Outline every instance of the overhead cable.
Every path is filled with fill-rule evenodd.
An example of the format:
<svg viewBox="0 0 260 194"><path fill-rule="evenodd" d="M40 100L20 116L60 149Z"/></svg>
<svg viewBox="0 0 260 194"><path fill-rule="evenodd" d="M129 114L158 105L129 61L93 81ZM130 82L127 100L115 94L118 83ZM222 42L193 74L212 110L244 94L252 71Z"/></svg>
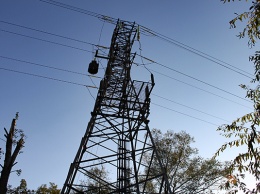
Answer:
<svg viewBox="0 0 260 194"><path fill-rule="evenodd" d="M70 5L55 1L51 0L39 0L39 1L50 4L67 9L69 10L78 12L84 14L94 17L95 17L101 20L111 23L115 25L117 23L117 19L113 18L114 17L107 16L90 11L76 7Z"/></svg>
<svg viewBox="0 0 260 194"><path fill-rule="evenodd" d="M149 61L153 61L154 63L163 67L167 69L175 72L189 78L204 84L205 85L206 85L221 91L236 97L249 102L252 103L252 102L246 99L241 97L226 90L225 90L213 85L199 79L184 73L175 69L171 67L169 67L165 65L150 59ZM138 56L142 57L141 55ZM145 59L147 59L146 57Z"/></svg>
<svg viewBox="0 0 260 194"><path fill-rule="evenodd" d="M178 111L175 110L168 107L163 106L155 103L150 103L153 104L159 107L169 110L173 112L175 112L182 115L195 119L200 121L216 126L220 126L216 124L205 120L201 119L185 113Z"/></svg>
<svg viewBox="0 0 260 194"><path fill-rule="evenodd" d="M253 109L249 107L237 102L224 97L209 91L196 86L183 81L177 79L162 73L151 69L148 69L151 71L163 76L176 81L189 86L199 90L207 93L218 97L228 101L239 105L245 107L249 109Z"/></svg>
<svg viewBox="0 0 260 194"><path fill-rule="evenodd" d="M246 77L250 79L252 79L253 75L244 70L243 70L232 65L208 54L185 44L172 38L171 38L160 33L150 29L142 25L138 24L136 25L139 25L140 32L143 34L149 34L167 42L174 45L179 47L199 56L212 62L225 68L235 72ZM115 18L101 14L96 13L88 10L75 7L71 5L66 4L52 0L38 0L40 1L60 7L64 8L81 13L85 14L89 16L95 17L104 21L115 25L117 21Z"/></svg>
<svg viewBox="0 0 260 194"><path fill-rule="evenodd" d="M13 72L26 75L37 77L47 79L54 81L62 82L64 83L71 84L75 85L82 86L89 88L95 88L96 90L96 87L82 84L74 82L63 80L51 77L44 76L30 73L22 71L13 70L13 69L4 68L0 67L0 70L9 71L9 72ZM154 103L151 104L153 104L160 107L177 113L194 119L210 124L216 126L220 126L216 124L210 122L193 116L185 113L181 112L175 110L158 104ZM95 99L93 95L90 93L93 98Z"/></svg>
<svg viewBox="0 0 260 194"><path fill-rule="evenodd" d="M189 78L197 81L211 87L226 93L241 99L248 102L252 103L252 102L248 100L230 92L213 85L199 79L184 73L180 71L174 69L165 65L148 58L138 54L135 54L142 58L154 63L170 70L180 74L184 76L189 77ZM76 47L63 44L55 42L42 39L37 38L30 36L25 35L18 33L13 32L1 29L0 30L1 31L17 35L38 40L45 42L50 43L75 49L92 53L94 52L90 51L83 49Z"/></svg>
<svg viewBox="0 0 260 194"><path fill-rule="evenodd" d="M0 22L6 24L22 28L38 32L54 36L61 38L62 38L78 42L94 46L99 47L99 45L98 45L88 42L80 40L65 36L49 32L33 28L22 25L17 24L1 20L0 21Z"/></svg>
<svg viewBox="0 0 260 194"><path fill-rule="evenodd" d="M0 55L0 58L8 60L16 61L17 62L24 63L36 66L52 69L69 73L71 73L84 76L89 76L91 80L91 81L95 87L97 87L94 82L93 83L92 77L102 79L101 77L94 75L88 75L80 72L72 71L67 69L54 67L53 66L45 65L29 61L15 58L4 56ZM199 90L215 96L221 98L230 102L232 102L241 106L251 109L251 108L242 104L224 97L206 90L205 90L201 88L188 83L177 79L167 75L151 69L149 69L150 73L151 71L153 72L163 76L169 78L173 80L189 86Z"/></svg>
<svg viewBox="0 0 260 194"><path fill-rule="evenodd" d="M170 102L174 103L187 108L198 112L212 117L219 119L223 121L229 122L228 120L221 118L211 114L205 112L191 107L177 102L167 98L161 96L156 94L152 93L152 95L167 101Z"/></svg>
<svg viewBox="0 0 260 194"><path fill-rule="evenodd" d="M189 46L171 38L161 34L143 26L141 26L144 30L145 28L147 32L149 32L160 39L172 44L188 51L199 56L219 65L227 69L237 73L246 77L252 79L252 74L246 71L236 67L230 64L208 54L199 50Z"/></svg>
<svg viewBox="0 0 260 194"><path fill-rule="evenodd" d="M230 94L247 101L250 102L252 101L246 100L246 99L233 94L232 93L215 86L212 85L208 83L193 77L176 70L160 63L154 61L146 57L144 57L140 54L139 56L149 61L154 62L154 63L163 67L169 69L185 76L195 80L212 87L216 89L221 90L223 92ZM34 39L43 41L68 47L85 51L90 52L92 51L87 51L87 50L74 47L58 43L57 43L50 41L37 38L25 35L24 35L17 33L4 30L0 30L2 31L15 34L17 35L24 36L29 38L33 38ZM13 24L8 22L0 21L1 22L7 23L13 25L19 26L21 25ZM65 38L69 39L74 40L81 42L84 42L82 41L81 41L67 37L65 37ZM39 30L27 27L25 28L30 29L31 29L39 31L41 30ZM55 36L63 37L65 36L58 35L56 33ZM89 43L87 43L93 45L97 46L95 44ZM47 33L53 35L54 35L54 34L46 32ZM246 76L249 78L252 78L248 76ZM181 44L183 43L177 42ZM202 53L206 55L208 54ZM185 46L189 47L186 45L185 45ZM236 70L235 72L237 72Z"/></svg>
<svg viewBox="0 0 260 194"><path fill-rule="evenodd" d="M46 68L53 69L66 72L80 75L87 76L87 74L82 73L69 70L64 69L51 66L41 64L32 62L19 59L8 57L0 55L0 59L1 58L14 61L18 62L25 63L33 65L42 67Z"/></svg>
<svg viewBox="0 0 260 194"><path fill-rule="evenodd" d="M8 60L16 61L17 62L24 63L36 66L52 69L69 73L71 73L84 76L89 76L91 80L92 84L96 86L91 78L92 77L101 79L101 77L94 75L88 75L80 72L72 71L67 69L54 67L53 66L45 65L38 63L33 62L20 59L4 56L0 55L0 58ZM244 105L224 97L219 95L212 92L210 92L201 88L185 82L172 77L154 70L150 69L149 68L150 73L151 71L163 76L171 79L176 81L194 88L199 90L210 94L228 101L231 102L232 102L241 106L251 109L250 107Z"/></svg>
<svg viewBox="0 0 260 194"><path fill-rule="evenodd" d="M0 29L0 31L7 33L13 34L16 35L21 36L32 39L40 41L49 43L57 45L66 47L74 49L83 51L93 53L93 51L91 51L84 49L72 46L71 46L64 44L59 43L52 41L47 40L34 37L26 35L19 33L14 32L6 30Z"/></svg>
<svg viewBox="0 0 260 194"><path fill-rule="evenodd" d="M65 83L70 84L81 86L83 86L89 88L94 88L98 89L94 86L92 86L78 83L70 81L68 81L64 80L51 77L44 76L36 74L26 72L22 71L15 70L6 68L0 67L0 70L9 71L9 72L13 72L26 75L37 77L51 80Z"/></svg>

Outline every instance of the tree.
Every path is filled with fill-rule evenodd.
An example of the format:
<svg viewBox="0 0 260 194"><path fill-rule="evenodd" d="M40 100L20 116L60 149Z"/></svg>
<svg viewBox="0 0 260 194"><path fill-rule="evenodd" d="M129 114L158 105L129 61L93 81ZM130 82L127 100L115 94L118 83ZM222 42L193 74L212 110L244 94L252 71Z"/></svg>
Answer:
<svg viewBox="0 0 260 194"><path fill-rule="evenodd" d="M25 136L22 130L16 128L16 122L18 119L18 113L16 113L16 117L12 120L11 126L9 131L7 131L4 127L6 142L5 155L4 159L4 163L5 164L1 165L2 169L0 179L0 193L5 193L7 192L7 188L9 177L13 167L16 163L16 159L19 153L21 153L21 150L24 146L24 140ZM16 170L18 176L21 172L21 170ZM12 151L13 149L14 147L14 151Z"/></svg>
<svg viewBox="0 0 260 194"><path fill-rule="evenodd" d="M195 140L187 133L183 131L176 133L172 131L167 131L164 135L159 129L154 129L151 131L153 136L155 145L158 152L161 160L166 169L166 171L172 190L173 194L182 194L211 193L219 184L227 174L226 165L216 160L212 159L204 159L198 155L198 150L190 146ZM156 181L152 181L146 186L151 193L158 193L159 189ZM157 162L151 165L150 170L152 172L157 170L160 166L157 159ZM144 159L148 167L151 156L152 158L151 153L146 153ZM167 194L167 191L162 192Z"/></svg>
<svg viewBox="0 0 260 194"><path fill-rule="evenodd" d="M239 34L238 36L239 38L243 38L247 36L249 39L248 44L250 47L255 46L256 40L260 38L260 30L259 32L260 22L259 20L260 16L260 1L258 0L255 1L257 2L252 1L252 5L250 6L249 11L244 12L239 14L235 13L236 15L236 17L232 19L229 23L231 28L236 28L236 22L238 21L242 21L240 22L246 21L247 24ZM220 0L222 1L225 3L227 2L234 1L236 0ZM242 0L238 0L240 1Z"/></svg>
<svg viewBox="0 0 260 194"><path fill-rule="evenodd" d="M105 181L109 179L108 177L108 173L104 166L103 165L100 167L93 167L89 169L88 174L88 179L85 181L83 183L83 180L80 188L79 186L79 190L87 194L105 194L109 193L110 189L108 185L104 182L102 181L106 180Z"/></svg>
<svg viewBox="0 0 260 194"><path fill-rule="evenodd" d="M39 187L38 188L36 192L36 194L58 194L60 193L60 189L58 189L58 186L54 183L50 182L49 185L49 187L47 187L47 184L43 184Z"/></svg>
<svg viewBox="0 0 260 194"><path fill-rule="evenodd" d="M21 179L20 184L17 188L13 188L13 189L10 187L7 192L7 193L14 194L28 194L29 192L29 190L27 188L27 183L25 179Z"/></svg>
<svg viewBox="0 0 260 194"><path fill-rule="evenodd" d="M9 188L7 192L9 194L58 194L60 193L60 189L58 189L58 187L55 183L51 182L50 182L48 187L47 184L43 184L40 186L39 186L37 190L31 190L27 188L27 183L25 179L21 179L20 184L19 186L15 188L11 188L11 185Z"/></svg>
<svg viewBox="0 0 260 194"><path fill-rule="evenodd" d="M26 191L27 189L27 183L25 179L21 179L19 189L23 191Z"/></svg>
<svg viewBox="0 0 260 194"><path fill-rule="evenodd" d="M241 87L246 90L246 97L252 100L254 107L254 111L244 115L241 117L236 119L230 124L225 124L219 127L218 130L221 131L223 136L227 138L231 138L230 141L222 145L216 153L215 157L228 148L237 147L245 147L247 151L238 154L231 163L229 175L224 185L221 186L221 188L226 189L230 193L236 193L239 189L246 193L251 193L255 194L260 192L260 146L259 148L260 140L260 133L259 129L260 121L260 87L259 83L260 77L260 51L256 51L254 56L249 57L249 60L253 62L255 67L255 78L253 78L251 82L257 85L255 89L250 88L245 85L241 84ZM249 39L248 44L250 47L255 46L256 42L260 37L260 0L255 1L257 2L253 2L248 11L240 14L236 14L236 17L230 21L231 28L236 28L236 21L247 21L245 26L238 36L239 38L243 38L247 36ZM243 181L244 176L245 178L245 173L249 173L255 178L256 182L256 187L250 190L247 186ZM232 0L221 0L225 2L229 2Z"/></svg>

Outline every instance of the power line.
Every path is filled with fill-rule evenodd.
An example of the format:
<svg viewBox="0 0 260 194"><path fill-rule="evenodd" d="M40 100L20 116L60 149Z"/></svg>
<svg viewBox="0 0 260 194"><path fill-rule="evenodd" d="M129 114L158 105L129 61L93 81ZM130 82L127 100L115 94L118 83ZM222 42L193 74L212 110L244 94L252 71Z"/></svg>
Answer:
<svg viewBox="0 0 260 194"><path fill-rule="evenodd" d="M168 78L181 83L194 88L207 93L215 96L221 98L230 102L232 102L241 106L245 107L249 109L253 109L248 106L246 106L242 104L229 99L214 93L209 91L196 86L180 80L173 77L157 71L146 67L146 65L154 64L155 62L150 59L147 58L142 56L141 59L144 58L147 60L152 61L149 63L144 64L143 60L142 63L143 64L137 63L135 62L134 64L138 65L136 66L141 66L146 69L150 72L153 72Z"/></svg>
<svg viewBox="0 0 260 194"><path fill-rule="evenodd" d="M181 112L175 110L161 105L155 103L151 103L159 107L169 110L173 112L175 112L182 115L195 119L200 121L216 126L220 126L214 123L209 122L205 120L198 118L188 114Z"/></svg>
<svg viewBox="0 0 260 194"><path fill-rule="evenodd" d="M51 0L39 0L39 1L53 5L58 6L56 7L61 7L69 10L78 12L84 14L94 17L95 17L101 20L111 23L115 25L117 21L118 20L112 17L108 16L107 16L90 11L76 7L70 5L55 1Z"/></svg>
<svg viewBox="0 0 260 194"><path fill-rule="evenodd" d="M43 76L21 71L13 70L5 68L0 68L2 70L18 73L22 74L27 75L38 77L51 80L53 81L57 81L69 84L72 84L86 87L89 93L94 100L95 102L95 99L91 92L89 88L97 88L93 81L91 77L90 78L94 86L90 86L82 84L81 84L74 82L63 80L55 78ZM41 65L29 62L22 61L0 56L0 57L13 60L20 62L23 62L39 66L46 67L53 69L54 69L71 73L74 73L82 75L85 75L80 73L71 71L58 68L48 66L44 65Z"/></svg>
<svg viewBox="0 0 260 194"><path fill-rule="evenodd" d="M25 63L32 65L38 66L41 67L48 68L60 71L62 71L75 74L80 75L86 76L87 75L79 72L77 72L73 71L59 68L54 67L40 64L31 62L18 59L2 56L0 54L0 58L1 58L18 62ZM224 119L210 114L199 110L182 104L166 98L158 95L156 94L152 94L155 96L160 98L171 102L185 107L196 111L212 117L223 120L228 122L228 121ZM87 88L89 93L94 100L96 100L95 99L88 87ZM95 87L96 89L97 87L93 81L91 77L90 76L91 81ZM55 80L55 78L50 78L53 79ZM188 83L183 82L186 84ZM27 72L26 74L28 74ZM178 79L177 81L179 81ZM181 80L180 82L182 82ZM189 83L188 85L190 85ZM194 85L193 87L195 87ZM219 97L221 97L220 95Z"/></svg>
<svg viewBox="0 0 260 194"><path fill-rule="evenodd" d="M186 74L172 68L155 61L152 60L146 57L142 56L138 54L136 54L142 58L154 63L170 70L180 74L184 76L188 77L204 84L219 90L223 92L227 93L236 97L244 100L248 102L252 102L248 100L244 98L243 98L225 90L213 85L199 79L198 79ZM60 46L64 46L70 48L76 49L79 50L93 53L94 52L83 49L67 45L58 43L51 41L46 40L37 38L30 36L24 35L22 34L9 31L0 29L0 31L1 31L17 35L42 41L49 43L55 44Z"/></svg>
<svg viewBox="0 0 260 194"><path fill-rule="evenodd" d="M234 96L247 101L250 102L250 101L245 99L225 90L213 85L198 79L181 72L176 70L172 68L162 64L154 61L146 57L143 57L140 52L140 54L139 56L144 59L154 62L154 63L159 65L163 67L171 70L175 72L183 75L190 78L202 83L219 90L223 92L227 93ZM61 46L64 46L72 48L89 52L92 52L87 50L74 47L67 45L62 44L50 41L37 38L21 34L0 29L2 31L18 35L28 37L26 38L31 38L42 41L47 42L54 44L57 44ZM78 40L67 37L66 37L59 35L46 32L43 33L48 33L48 34L57 36L65 38L76 41L80 42L84 42L79 40ZM21 27L20 26L25 28L34 30L42 32L43 31L39 30L23 26L15 24L10 23L8 22L0 21L1 22L7 23L13 25L17 26ZM91 43L88 42L88 44L97 46L95 44ZM187 46L186 44L185 46Z"/></svg>
<svg viewBox="0 0 260 194"><path fill-rule="evenodd" d="M189 46L171 38L161 34L143 26L139 26L141 27L145 29L146 29L147 32L149 32L160 39L172 44L190 52L197 55L214 63L223 67L246 77L252 79L252 74L246 71L236 67L230 64L208 54L199 50ZM224 65L225 63L227 65ZM222 64L223 62L224 64ZM235 69L232 69L233 68ZM241 73L242 72L244 73Z"/></svg>
<svg viewBox="0 0 260 194"><path fill-rule="evenodd" d="M157 64L170 70L178 73L184 76L189 77L189 78L197 81L211 87L226 93L241 99L251 103L252 102L248 100L239 96L228 91L220 88L216 86L213 85L201 80L194 77L181 72L174 69L165 65L156 62L156 64Z"/></svg>
<svg viewBox="0 0 260 194"><path fill-rule="evenodd" d="M202 83L219 90L223 92L227 93L234 96L247 101L250 102L244 98L238 96L232 93L218 87L191 76L176 70L172 68L162 64L154 61L146 57L144 57L140 54L141 59L145 59L150 61L163 67L171 70L175 72L190 78ZM5 30L0 29L1 31L14 34L17 35L23 36L25 37L34 39L50 43L55 44L62 46L64 46L75 49L89 52L93 53L93 52L83 49L62 44L51 41L46 40L37 38L30 36L25 35L18 33L12 32ZM67 37L64 37L68 39L75 40L80 42L84 42L79 40L78 40ZM40 30L34 29L32 28L26 27L25 28L39 31L43 32ZM8 23L10 22L4 22L13 25L19 26L21 25L14 24ZM56 37L57 36L65 38L63 37L65 36L62 36L55 34ZM94 45L96 44L89 43L87 44ZM44 32L53 35L52 33ZM1 22L3 22L2 20Z"/></svg>
<svg viewBox="0 0 260 194"><path fill-rule="evenodd" d="M95 102L95 100L96 100L92 94L89 88L87 86L87 89L89 93Z"/></svg>
<svg viewBox="0 0 260 194"><path fill-rule="evenodd" d="M225 90L213 85L199 79L184 73L175 69L162 64L158 62L152 60L146 57L144 57L140 55L139 56L149 61L154 62L154 63L163 67L170 70L182 75L189 78L204 84L205 85L206 85L221 91L236 97L251 103L252 102L248 100L237 95Z"/></svg>
<svg viewBox="0 0 260 194"><path fill-rule="evenodd" d="M2 56L0 54L0 58L6 59L8 60L12 60L18 62L25 63L29 64L46 68L48 68L52 69L66 72L75 74L82 75L86 76L87 75L79 72L77 72L68 70L54 67L40 64L31 62L18 59L16 59L8 57ZM220 119L224 121L228 121L226 120L218 117L204 112L193 108L182 104L166 98L155 94L152 94L155 96L160 98L174 103L185 107L196 111L210 116L213 117ZM90 76L91 81L95 87L96 89L97 87L93 81L91 77ZM90 94L94 100L95 100L95 99L91 92L89 91Z"/></svg>
<svg viewBox="0 0 260 194"><path fill-rule="evenodd" d="M63 38L69 40L75 41L77 42L86 44L94 46L108 49L108 47L106 47L98 45L88 42L81 40L80 40L73 38L57 34L49 32L46 31L33 28L22 25L9 22L1 20L0 21L0 22L6 24L22 28L34 31L39 32L50 35L55 36L61 38Z"/></svg>
<svg viewBox="0 0 260 194"><path fill-rule="evenodd" d="M85 76L89 76L91 80L91 81L95 87L97 87L94 83L91 77L100 78L102 78L101 77L90 75L65 69L41 64L33 62L22 60L20 59L3 56L0 55L0 58L8 60L10 60L14 61L28 64L41 67L52 69L69 73ZM245 107L249 108L248 106L244 106L244 105L218 95L203 89L195 86L191 84L185 82L172 77L159 72L151 69L148 70L156 73L171 79L177 81L181 83L197 89L202 91L213 95L226 100L237 104Z"/></svg>
<svg viewBox="0 0 260 194"><path fill-rule="evenodd" d="M39 66L42 67L56 70L66 72L80 75L87 76L89 75L82 73L69 70L64 69L51 66L44 65L37 63L27 61L19 59L11 58L12 57L1 56L0 54L0 58L1 58L14 61L24 63L30 64L35 66Z"/></svg>
<svg viewBox="0 0 260 194"><path fill-rule="evenodd" d="M26 75L28 75L41 78L47 79L55 81L57 81L69 84L77 85L86 87L88 90L93 99L96 100L89 89L90 88L98 88L95 86L90 86L74 82L58 79L56 78L39 75L26 72L9 69L0 67L0 70L3 70L18 73ZM180 112L167 107L165 107L161 105L153 103L154 104L162 108L164 108L171 111L176 112L183 115L199 120L213 125L217 125L199 118L189 115L185 113ZM166 98L160 96L155 94L153 94L153 95L168 101L170 101L186 107L197 111L210 116L226 121L226 120L215 116L204 112L190 107L176 102ZM67 71L68 72L72 73L73 72ZM7 57L2 57L2 56L0 57L5 58ZM19 61L21 62L21 60L16 60ZM33 64L32 62L31 64ZM50 67L49 65L48 67ZM56 69L55 67L54 69Z"/></svg>
<svg viewBox="0 0 260 194"><path fill-rule="evenodd" d="M233 69L214 60L222 61L205 53L191 47L173 39L154 31L141 25L139 26L141 27L148 32L153 34L162 39L180 47L191 52L211 61L226 68L246 77L252 79L252 77ZM163 67L183 75L204 84L214 88L221 91L229 94L246 101L250 102L252 102L248 100L218 87L208 83L201 80L188 75L172 68L157 62L154 62L157 64ZM45 0L39 0L41 1L55 5L70 9L70 8L74 8L70 10L76 11L80 10L80 12L94 17L101 18L108 17L101 14L99 14L82 9L74 7L70 5L65 4L51 0L49 0L49 2ZM245 71L238 68L227 63L224 63L232 67L241 71L245 72ZM115 22L115 18L112 18L114 21ZM141 55L138 56L142 57Z"/></svg>
<svg viewBox="0 0 260 194"><path fill-rule="evenodd" d="M152 62L163 67L180 74L184 76L189 77L189 78L197 81L204 84L219 90L223 92L227 93L236 97L244 100L251 103L252 102L248 100L232 93L230 92L213 85L201 80L184 73L167 66L155 61L141 55L137 54L139 56L142 58ZM49 43L50 43L75 49L79 50L93 53L94 52L83 49L67 45L55 42L42 39L37 38L30 36L25 35L18 33L13 32L1 29L0 30L1 31L17 35L42 41Z"/></svg>
<svg viewBox="0 0 260 194"><path fill-rule="evenodd" d="M91 93L89 89L90 88L97 88L93 86L90 86L74 82L63 80L51 77L44 76L30 73L21 71L14 70L0 67L0 71L1 70L12 72L18 73L31 76L47 79L54 81L56 81L64 83L76 85L81 86L83 86L87 88L90 94L94 100L95 100L94 96ZM185 113L180 112L170 108L154 103L151 103L162 108L175 112L179 114L184 115L197 120L210 124L215 126L219 126L218 125L207 121L190 115Z"/></svg>
<svg viewBox="0 0 260 194"><path fill-rule="evenodd" d="M91 75L90 77L89 77L93 85L97 88L98 88L92 79ZM88 90L94 101L96 100L89 89Z"/></svg>
<svg viewBox="0 0 260 194"><path fill-rule="evenodd" d="M230 122L224 119L208 113L202 111L191 107L177 102L167 98L157 95L153 93L152 94L152 95L167 101L174 103L179 105L190 109L201 113L215 118L219 119L223 121Z"/></svg>
<svg viewBox="0 0 260 194"><path fill-rule="evenodd" d="M16 59L8 57L2 56L0 54L0 58L6 59L8 60L12 60L17 62L26 63L28 64L37 66L47 68L56 70L65 72L70 73L71 73L79 75L88 76L90 79L95 88L97 88L97 87L94 82L93 83L92 77L101 78L96 76L91 75L91 76L78 72L73 71L60 68L58 68L50 66L40 64L31 62L18 59ZM95 99L88 87L87 88L87 89L92 98L95 100Z"/></svg>
<svg viewBox="0 0 260 194"><path fill-rule="evenodd" d="M4 68L0 67L0 71L1 70L12 72L19 73L21 74L28 75L41 78L47 79L51 80L65 83L70 84L81 86L83 86L89 88L96 88L95 86L91 86L78 83L70 81L63 80L51 77L44 76L30 73L22 71L13 70L13 69Z"/></svg>
<svg viewBox="0 0 260 194"><path fill-rule="evenodd" d="M63 44L47 40L34 37L18 33L6 30L0 29L0 31L7 33L13 34L15 35L22 36L24 37L33 39L49 43L57 45L66 47L74 49L83 51L93 53L93 52L88 50L76 47Z"/></svg>
<svg viewBox="0 0 260 194"><path fill-rule="evenodd" d="M144 34L149 34L167 42L174 45L186 50L201 57L210 61L225 68L244 76L250 79L252 79L252 74L249 73L244 70L243 70L221 60L206 53L180 42L155 31L148 28L142 25L138 24L140 27L140 31ZM98 18L104 21L112 24L116 24L116 19L112 17L100 14L83 9L79 8L66 4L51 0L38 0L40 1L60 7L64 8L81 13L94 17Z"/></svg>
<svg viewBox="0 0 260 194"><path fill-rule="evenodd" d="M59 68L51 66L41 64L33 62L23 60L15 58L14 58L3 56L0 55L0 59L1 58L14 61L22 63L24 63L36 66L52 69L65 72L75 74L84 76L88 76L91 80L94 85L97 86L93 83L92 76L93 78L97 78L101 79L101 77L94 75L90 75L79 72L74 71L61 68Z"/></svg>
<svg viewBox="0 0 260 194"><path fill-rule="evenodd" d="M239 105L247 108L251 109L251 108L242 104L229 99L214 93L201 88L188 83L177 79L167 75L151 69L149 70L158 74L171 79L181 83L197 89L199 90L207 93L218 97L228 101Z"/></svg>
<svg viewBox="0 0 260 194"><path fill-rule="evenodd" d="M31 62L19 59L3 56L0 55L0 59L1 58L9 60L12 60L18 62L25 63L33 65L42 67L46 68L53 69L60 71L67 72L67 73L71 73L84 76L92 77L101 79L101 77L93 75L90 75L78 72L65 69L61 68L59 68L51 66L41 64L33 62Z"/></svg>
<svg viewBox="0 0 260 194"><path fill-rule="evenodd" d="M11 71L24 74L29 75L30 75L43 78L48 79L54 80L57 81L61 81L67 83L79 85L84 86L88 88L89 87L94 87L92 86L87 86L85 85L72 82L64 81L66 80L61 80L54 78L42 76L29 73L17 71L16 70L12 70L3 68L0 68L0 69L4 70ZM169 108L153 103L154 104L157 106L159 106L166 109L173 111L186 116L202 121L216 126L219 126L215 124L198 118L192 116L184 113L179 112ZM156 95L157 96L166 100L170 100L163 97ZM201 112L201 111L194 109L190 107L186 106L187 107L197 111ZM215 116L202 112L202 113L215 117ZM48 42L50 41L42 40ZM65 45L60 44L60 45L64 46ZM38 39L36 40L40 40L42 39ZM49 43L54 43L52 42L51 42ZM90 51L89 51L87 52L92 52ZM56 68L55 68L53 69L58 69ZM93 95L92 97L94 98ZM27 35L26 37L28 37ZM30 38L32 38L31 36ZM174 103L176 103L175 101ZM183 106L185 106L184 104ZM216 118L218 118L217 116ZM220 117L219 119L221 119Z"/></svg>

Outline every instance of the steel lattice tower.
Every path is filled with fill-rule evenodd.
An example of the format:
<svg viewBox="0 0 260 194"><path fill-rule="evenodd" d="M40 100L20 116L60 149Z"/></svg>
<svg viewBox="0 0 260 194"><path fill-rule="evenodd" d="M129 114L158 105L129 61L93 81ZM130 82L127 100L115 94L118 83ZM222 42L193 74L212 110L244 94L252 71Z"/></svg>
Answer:
<svg viewBox="0 0 260 194"><path fill-rule="evenodd" d="M138 28L134 23L118 20L112 37L107 66L104 77L101 81L93 111L84 136L83 137L73 163L71 165L63 188L61 194L80 193L100 193L104 194L109 193L125 194L136 193L140 194L149 193L148 188L149 182L156 180L157 193L171 193L170 187L166 173L156 149L148 126L149 120L148 120L150 101L150 94L154 86L154 82L153 75L151 75L151 83L131 80L130 73L132 63L136 54L131 54L131 50ZM93 170L93 168L104 168L109 172L109 179L104 178ZM150 167L155 162L160 165L158 169L151 172ZM144 162L145 154L150 154L151 159L148 164ZM89 186L88 181L98 183L98 189Z"/></svg>

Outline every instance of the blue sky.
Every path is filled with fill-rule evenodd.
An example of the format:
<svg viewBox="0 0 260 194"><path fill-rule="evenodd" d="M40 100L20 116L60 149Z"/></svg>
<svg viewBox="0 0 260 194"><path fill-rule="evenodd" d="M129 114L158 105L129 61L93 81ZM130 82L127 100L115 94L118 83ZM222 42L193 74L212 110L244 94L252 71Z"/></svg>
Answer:
<svg viewBox="0 0 260 194"><path fill-rule="evenodd" d="M66 177L70 164L73 160L90 117L94 104L94 100L87 89L83 86L61 82L13 72L4 69L19 71L87 85L94 85L87 74L88 63L93 59L93 46L57 37L11 25L3 22L8 22L100 45L109 47L114 25L102 21L94 17L54 6L37 0L20 1L16 0L0 0L0 7L0 71L0 129L9 128L11 120L17 111L21 112L17 127L24 130L27 136L23 155L19 155L17 167L23 170L21 177L14 175L10 176L10 184L14 186L18 185L21 178L26 178L29 188L35 189L43 183L54 182L61 187ZM220 136L216 130L217 126L226 123L252 110L252 104L244 100L245 92L238 85L242 83L249 84L250 79L179 47L168 43L150 35L141 35L141 47L143 56L176 70L175 72L156 64L150 64L145 66L154 71L155 81L155 86L151 100L150 128L158 128L164 131L170 129L176 131L185 130L195 137L196 142L194 146L198 148L201 155L206 158L211 157L214 153L226 140ZM219 1L200 0L196 1L117 1L103 1L63 0L62 2L87 10L116 18L136 22L157 32L203 52L236 67L253 74L253 66L248 60L248 56L254 53L254 49L247 48L247 40L239 40L236 36L241 26L234 30L229 29L228 21L234 17L234 13L244 11L250 6L250 2L236 2L224 4ZM132 78L146 82L150 79L148 70L140 66L132 65ZM86 75L68 73L7 59L2 57L7 57L82 73ZM82 49L70 48L20 36L12 33L17 33L63 44ZM214 86L214 88L176 72L180 72ZM222 155L221 160L229 159L235 154L230 152ZM136 41L132 51L140 54L140 45ZM90 89L91 94L95 97L98 89ZM97 86L100 79L93 77L93 81ZM98 76L104 76L104 70L100 69ZM142 63L141 59L137 55L135 62ZM103 60L99 62L105 67L107 62ZM0 147L5 144L1 140ZM169 100L161 99L158 95ZM222 91L229 91L232 95ZM170 108L168 110L159 106ZM149 61L144 60L145 65Z"/></svg>

